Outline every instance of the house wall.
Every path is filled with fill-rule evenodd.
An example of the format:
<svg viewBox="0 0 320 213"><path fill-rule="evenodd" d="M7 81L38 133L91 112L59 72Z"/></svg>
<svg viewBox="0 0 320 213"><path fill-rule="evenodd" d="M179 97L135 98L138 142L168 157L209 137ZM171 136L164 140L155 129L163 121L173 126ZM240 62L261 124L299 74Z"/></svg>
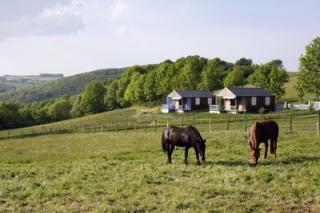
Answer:
<svg viewBox="0 0 320 213"><path fill-rule="evenodd" d="M208 99L207 97L201 97L200 100L200 105L196 105L196 99L197 98L193 97L191 99L191 111L208 110L209 110ZM188 111L187 108L187 101L188 103L187 99L189 98L183 98L184 108L187 112ZM216 99L212 98L212 104L215 104L215 100Z"/></svg>
<svg viewBox="0 0 320 213"><path fill-rule="evenodd" d="M246 108L247 112L249 112L258 113L261 108L263 108L267 111L265 112L275 111L275 98L274 96L270 97L270 105L265 105L265 97L263 96L259 96L255 97L257 98L256 106L252 106L251 99L251 97L241 97L246 99Z"/></svg>

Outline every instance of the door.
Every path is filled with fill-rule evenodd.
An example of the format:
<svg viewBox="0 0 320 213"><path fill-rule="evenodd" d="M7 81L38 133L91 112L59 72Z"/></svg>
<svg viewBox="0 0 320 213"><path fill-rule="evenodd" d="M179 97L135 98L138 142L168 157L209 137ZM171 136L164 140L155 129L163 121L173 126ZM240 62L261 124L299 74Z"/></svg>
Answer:
<svg viewBox="0 0 320 213"><path fill-rule="evenodd" d="M187 104L188 110L192 111L190 110L192 110L191 105L192 107L192 103L191 98L188 98L187 100Z"/></svg>

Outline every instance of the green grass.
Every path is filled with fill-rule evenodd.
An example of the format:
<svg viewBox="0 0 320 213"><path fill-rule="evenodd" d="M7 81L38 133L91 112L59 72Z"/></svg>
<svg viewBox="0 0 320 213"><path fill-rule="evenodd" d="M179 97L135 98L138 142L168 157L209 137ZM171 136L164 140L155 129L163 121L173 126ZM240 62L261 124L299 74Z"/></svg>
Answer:
<svg viewBox="0 0 320 213"><path fill-rule="evenodd" d="M297 84L298 72L289 72L289 82L288 82L284 85L286 94L280 99L283 101L287 101L292 103L293 102L301 102L297 94L297 92L295 88L296 82ZM315 98L315 96L310 94L306 94L303 98L303 99L306 103L308 100L314 100Z"/></svg>
<svg viewBox="0 0 320 213"><path fill-rule="evenodd" d="M278 156L275 160L272 155L266 160L260 160L257 167L250 167L249 162L249 147L244 139L242 131L215 131L210 134L202 130L203 135L207 138L207 162L200 166L196 166L194 152L190 150L188 167L183 164L183 149L176 149L173 156L173 165L166 165L166 156L160 148L160 129L156 132L133 131L106 133L91 133L56 135L4 140L0 141L0 211L61 211L65 212L92 211L108 211L145 212L149 211L170 212L304 212L315 212L320 211L320 167L319 162L320 142L317 136L310 134L281 134L278 146Z"/></svg>
<svg viewBox="0 0 320 213"><path fill-rule="evenodd" d="M293 128L306 128L313 129L315 128L316 116L308 111L292 111L262 114L240 114L236 115L230 114L211 114L207 112L177 113L172 113L164 114L159 112L160 107L148 108L148 109L140 107L134 107L126 109L121 109L73 119L42 125L10 130L0 131L0 139L11 137L20 137L42 135L53 133L70 133L99 132L141 129L145 129L149 132L156 128L165 127L167 123L180 126L183 126L191 124L199 125L208 131L209 123L212 123L212 129L225 130L229 125L229 129L244 130L246 123L248 125L252 122L266 118L271 118L281 123L282 128L285 129L289 127L289 116L292 114L294 123Z"/></svg>

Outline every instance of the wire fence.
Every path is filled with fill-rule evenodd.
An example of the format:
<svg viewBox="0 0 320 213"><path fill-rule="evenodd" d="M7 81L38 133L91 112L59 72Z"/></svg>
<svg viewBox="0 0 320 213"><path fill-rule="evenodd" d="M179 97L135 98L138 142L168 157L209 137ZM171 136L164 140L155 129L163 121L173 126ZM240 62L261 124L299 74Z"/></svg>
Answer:
<svg viewBox="0 0 320 213"><path fill-rule="evenodd" d="M122 132L137 131L141 131L145 133L152 132L162 131L163 128L169 125L174 125L182 127L189 125L193 125L200 129L201 131L210 133L218 131L241 131L246 132L248 127L260 119L249 118L244 116L240 117L235 117L228 118L224 117L219 118L213 117L206 118L186 117L173 117L164 119L148 117L144 118L118 121L117 120L100 123L97 125L90 125L75 123L71 123L67 126L51 126L45 125L25 128L8 130L0 132L0 139L19 138L52 134L92 133L124 131ZM280 129L280 133L285 133L287 134L295 132L312 132L318 134L320 137L320 111L318 114L300 115L280 115L268 117L268 118L276 121L279 125Z"/></svg>

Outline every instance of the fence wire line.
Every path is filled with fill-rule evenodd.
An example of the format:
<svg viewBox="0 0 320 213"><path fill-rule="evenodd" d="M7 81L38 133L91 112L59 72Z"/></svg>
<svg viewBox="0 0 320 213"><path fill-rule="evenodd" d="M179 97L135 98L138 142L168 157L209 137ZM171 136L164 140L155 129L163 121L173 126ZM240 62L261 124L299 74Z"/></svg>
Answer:
<svg viewBox="0 0 320 213"><path fill-rule="evenodd" d="M226 130L240 130L244 131L255 122L262 119L244 117L240 118L214 119L209 117L208 119L191 117L187 118L181 118L173 117L170 119L155 119L155 117L151 117L151 119L141 119L117 121L110 121L106 124L102 122L98 125L93 126L87 125L78 125L72 122L66 127L47 126L45 125L2 131L0 133L0 139L14 138L51 134L83 133L111 132L118 131L143 130L146 133L152 131L157 131L169 125L183 126L192 125L196 126L202 130L210 132ZM320 119L320 114L312 114L310 115L287 115L269 116L268 118L275 120L279 124L281 132L315 131L320 132L320 128L318 123Z"/></svg>

